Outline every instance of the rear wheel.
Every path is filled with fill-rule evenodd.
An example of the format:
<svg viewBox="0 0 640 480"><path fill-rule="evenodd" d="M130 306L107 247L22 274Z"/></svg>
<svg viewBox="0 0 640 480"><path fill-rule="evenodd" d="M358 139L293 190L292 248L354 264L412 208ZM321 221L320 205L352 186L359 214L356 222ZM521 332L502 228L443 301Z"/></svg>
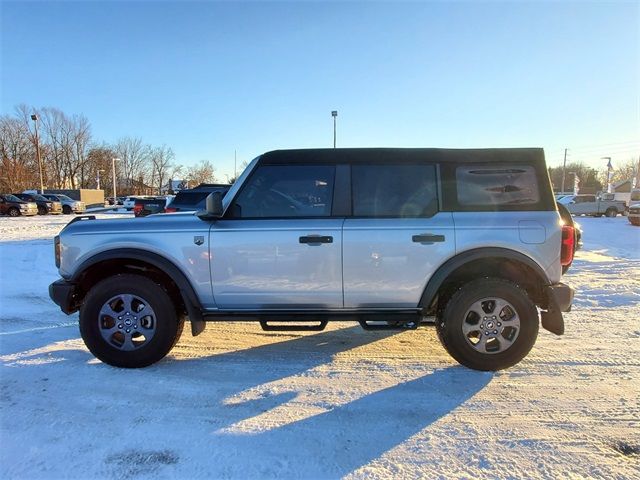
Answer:
<svg viewBox="0 0 640 480"><path fill-rule="evenodd" d="M91 352L101 361L117 367L136 368L148 366L162 359L176 343L182 330L184 320L178 317L174 306L168 294L158 285L148 278L137 275L123 274L105 279L94 286L87 295L80 312L80 332L85 343Z"/></svg>
<svg viewBox="0 0 640 480"><path fill-rule="evenodd" d="M451 297L436 325L438 335L447 352L460 363L470 368L485 371L499 370L515 365L527 355L536 340L539 326L538 311L524 290L511 282L500 279L485 278L473 281L463 286Z"/></svg>
<svg viewBox="0 0 640 480"><path fill-rule="evenodd" d="M43 215L47 214L47 210L46 207L40 206L38 206L38 213L39 215Z"/></svg>
<svg viewBox="0 0 640 480"><path fill-rule="evenodd" d="M63 213L66 214L71 214L72 212L71 206L65 205L63 207Z"/></svg>

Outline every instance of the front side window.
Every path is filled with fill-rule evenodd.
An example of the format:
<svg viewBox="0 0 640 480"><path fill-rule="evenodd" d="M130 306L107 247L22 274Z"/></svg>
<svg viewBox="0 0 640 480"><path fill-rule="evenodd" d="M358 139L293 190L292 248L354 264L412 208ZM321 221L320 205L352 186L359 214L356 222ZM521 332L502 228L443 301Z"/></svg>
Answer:
<svg viewBox="0 0 640 480"><path fill-rule="evenodd" d="M533 166L521 165L464 165L456 168L456 182L458 203L463 206L477 206L484 207L530 205L538 203L540 199L536 174Z"/></svg>
<svg viewBox="0 0 640 480"><path fill-rule="evenodd" d="M335 170L335 166L327 165L261 165L250 177L247 184L239 194L231 209L232 216L238 218L277 218L300 217L327 217L331 215Z"/></svg>
<svg viewBox="0 0 640 480"><path fill-rule="evenodd" d="M353 216L361 217L429 217L435 214L438 209L435 168L431 165L391 164L384 164L368 165L352 166L352 186Z"/></svg>

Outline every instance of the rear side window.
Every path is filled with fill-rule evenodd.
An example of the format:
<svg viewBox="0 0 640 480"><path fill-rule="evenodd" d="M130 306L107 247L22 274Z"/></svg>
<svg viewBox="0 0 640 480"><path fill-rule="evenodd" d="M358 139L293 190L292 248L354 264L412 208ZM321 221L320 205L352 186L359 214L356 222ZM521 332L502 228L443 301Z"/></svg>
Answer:
<svg viewBox="0 0 640 480"><path fill-rule="evenodd" d="M456 168L457 201L460 206L489 207L529 205L537 204L540 200L537 177L533 166L525 165L502 165L463 165Z"/></svg>
<svg viewBox="0 0 640 480"><path fill-rule="evenodd" d="M431 165L414 165L408 164L386 165L382 164L372 165L352 165L352 189L353 215L357 217L429 217L434 215L438 210L435 167Z"/></svg>
<svg viewBox="0 0 640 480"><path fill-rule="evenodd" d="M246 185L239 194L232 208L233 216L237 218L278 218L301 217L327 217L331 215L335 170L335 165L262 165L249 178Z"/></svg>

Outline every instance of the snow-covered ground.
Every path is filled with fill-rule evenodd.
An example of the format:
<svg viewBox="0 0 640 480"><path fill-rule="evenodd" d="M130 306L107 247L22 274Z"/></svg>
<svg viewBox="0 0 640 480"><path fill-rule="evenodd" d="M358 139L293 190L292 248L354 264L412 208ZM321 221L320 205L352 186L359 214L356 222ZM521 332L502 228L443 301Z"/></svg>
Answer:
<svg viewBox="0 0 640 480"><path fill-rule="evenodd" d="M585 244L565 280L577 289L574 311L566 315L566 334L560 338L542 330L531 354L517 366L495 374L477 372L458 366L444 351L431 327L403 333L367 333L353 324L332 324L327 331L311 334L262 332L258 325L242 323L209 324L203 334L195 338L186 333L170 355L156 365L142 370L114 369L95 360L78 336L77 315L66 317L48 298L47 285L58 277L53 262L52 238L70 218L0 218L0 478L429 478L640 478L640 228L631 226L625 218L581 218Z"/></svg>

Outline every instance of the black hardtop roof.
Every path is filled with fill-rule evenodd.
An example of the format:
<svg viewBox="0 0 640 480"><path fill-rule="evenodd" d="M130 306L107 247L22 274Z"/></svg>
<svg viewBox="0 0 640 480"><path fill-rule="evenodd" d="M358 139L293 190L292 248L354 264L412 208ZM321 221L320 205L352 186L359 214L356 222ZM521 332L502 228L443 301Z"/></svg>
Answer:
<svg viewBox="0 0 640 480"><path fill-rule="evenodd" d="M306 149L276 150L267 152L261 155L260 162L264 164L315 163L329 163L334 164L349 163L430 162L462 163L511 162L544 163L544 152L542 148L503 148L469 149L415 148L329 148L325 149Z"/></svg>

